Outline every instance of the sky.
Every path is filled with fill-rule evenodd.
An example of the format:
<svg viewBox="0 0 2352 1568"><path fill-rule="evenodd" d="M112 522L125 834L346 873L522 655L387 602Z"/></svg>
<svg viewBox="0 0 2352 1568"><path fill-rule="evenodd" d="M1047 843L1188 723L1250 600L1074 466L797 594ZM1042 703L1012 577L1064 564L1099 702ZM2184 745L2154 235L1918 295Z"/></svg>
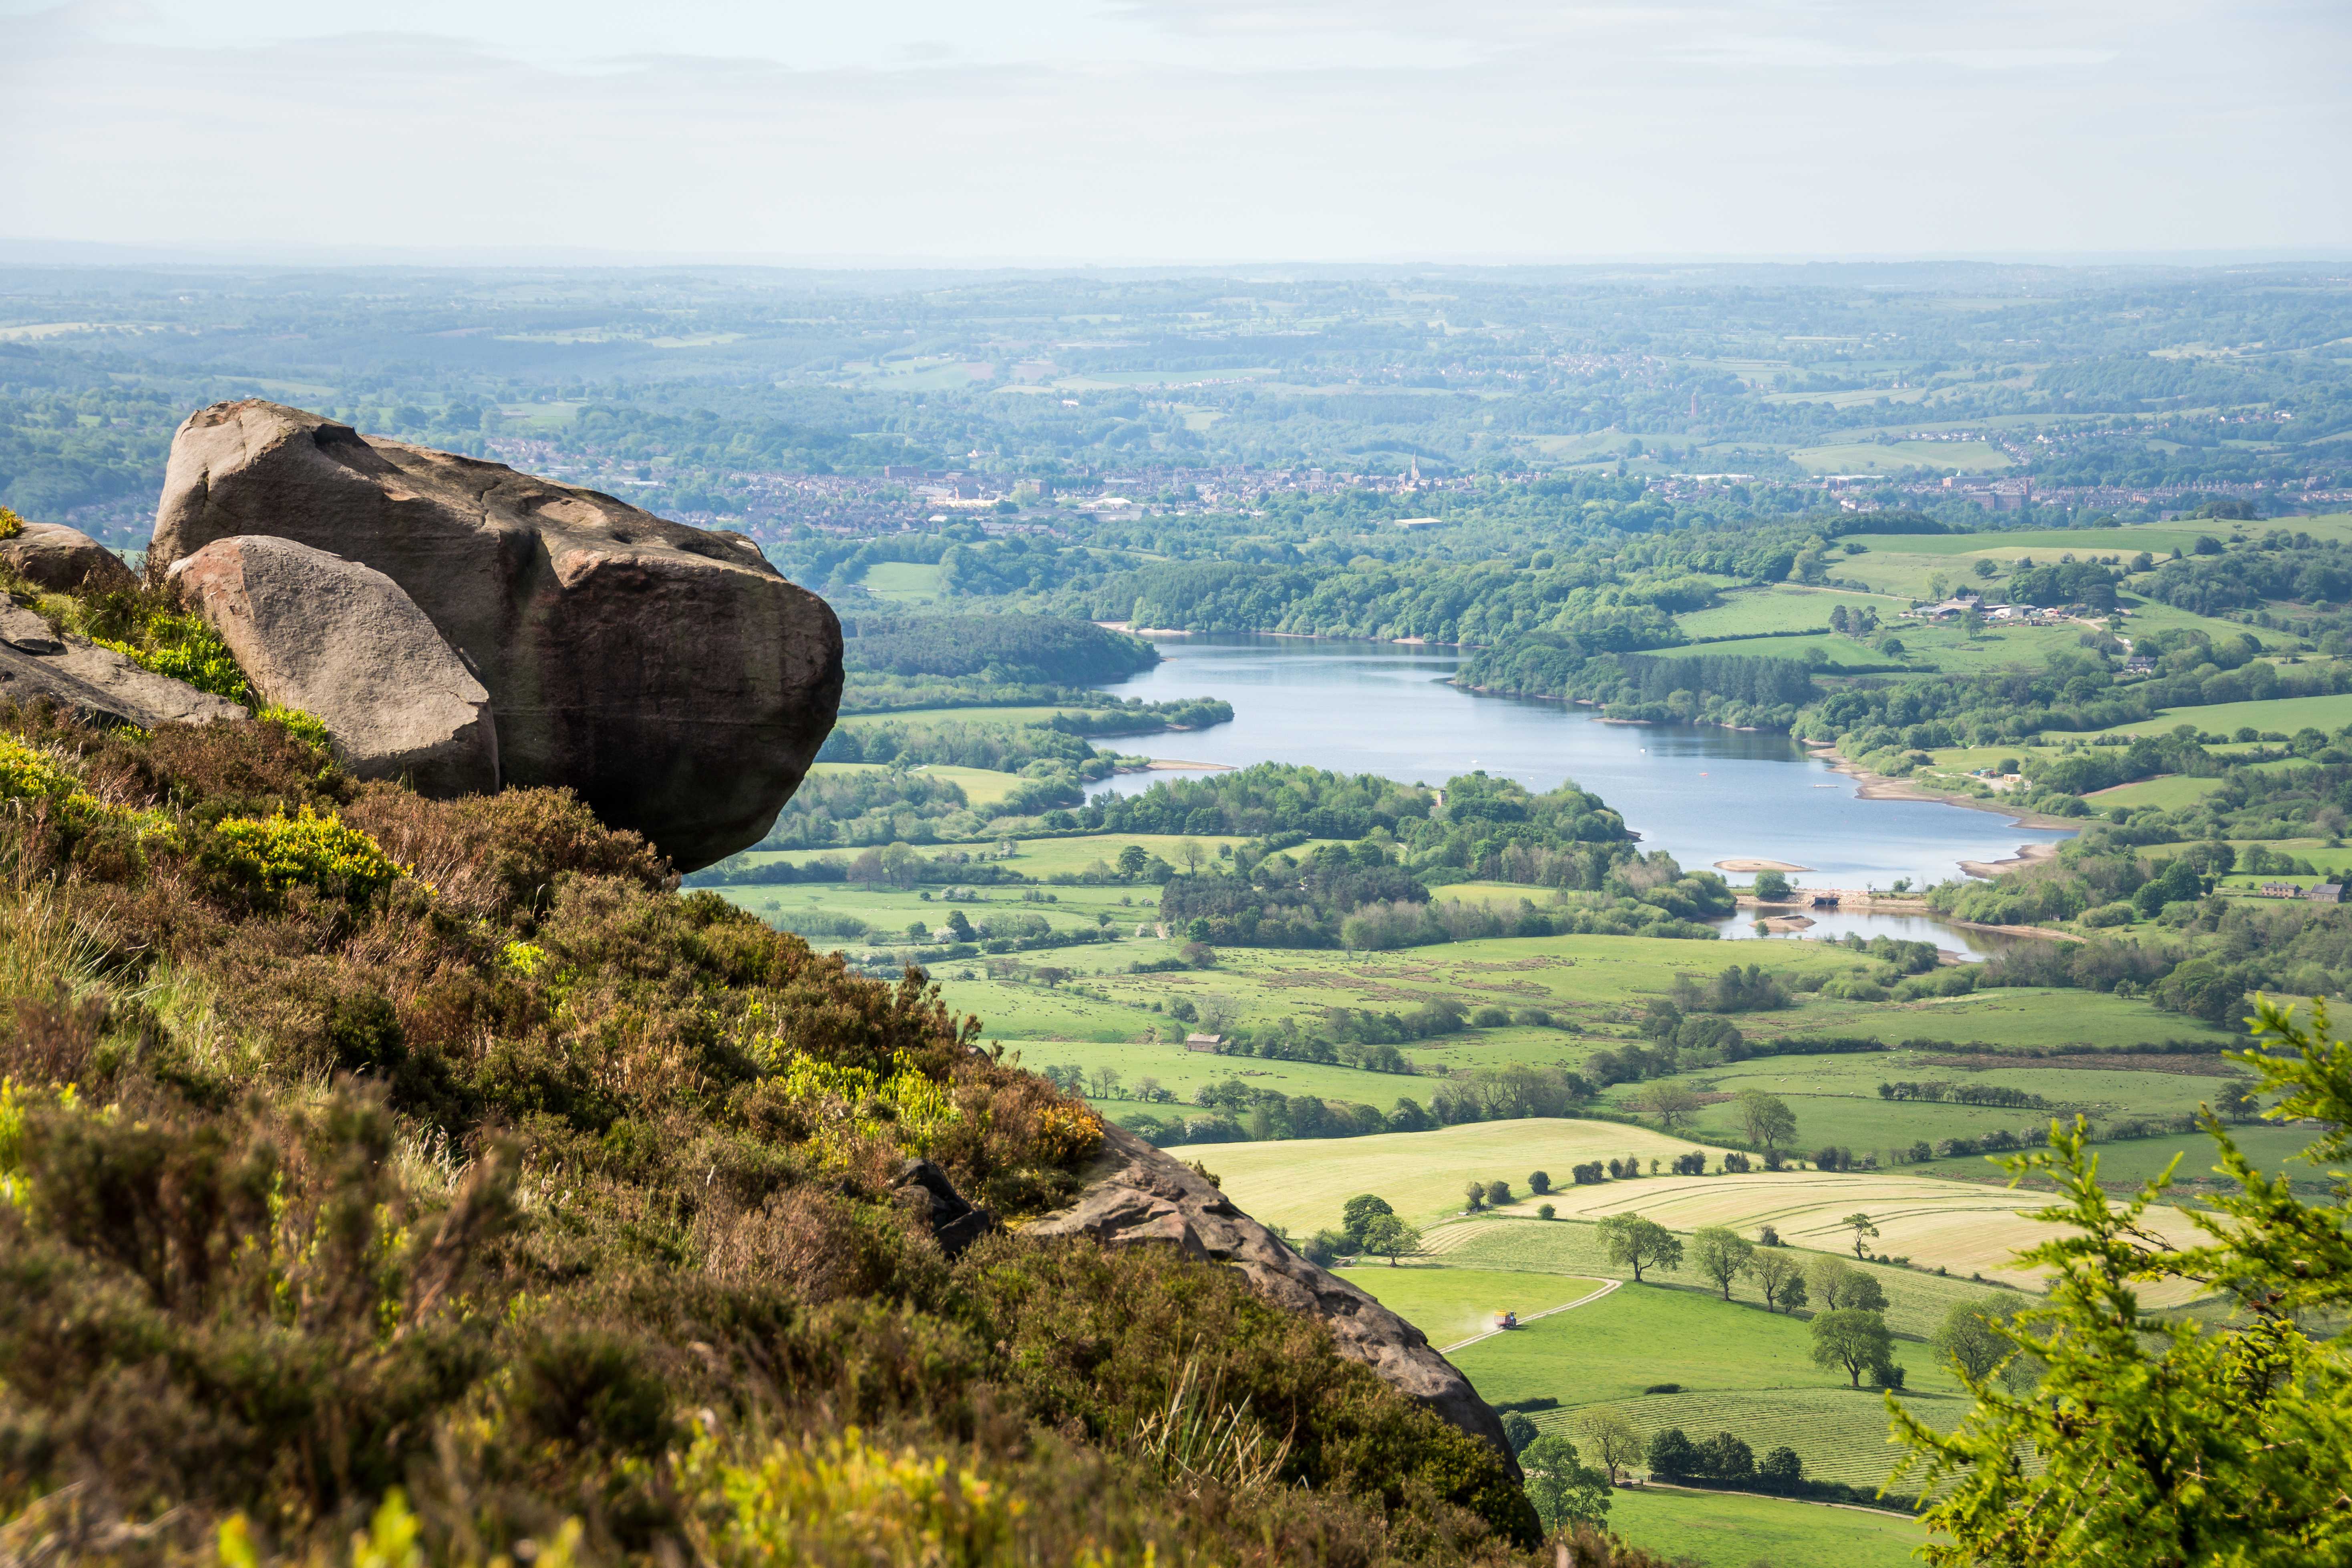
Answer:
<svg viewBox="0 0 2352 1568"><path fill-rule="evenodd" d="M2223 252L2352 254L2352 4L2336 0L1745 0L1706 5L1506 0L0 0L0 238L245 258L677 259L823 263L1531 262L1645 258L2119 256Z"/></svg>

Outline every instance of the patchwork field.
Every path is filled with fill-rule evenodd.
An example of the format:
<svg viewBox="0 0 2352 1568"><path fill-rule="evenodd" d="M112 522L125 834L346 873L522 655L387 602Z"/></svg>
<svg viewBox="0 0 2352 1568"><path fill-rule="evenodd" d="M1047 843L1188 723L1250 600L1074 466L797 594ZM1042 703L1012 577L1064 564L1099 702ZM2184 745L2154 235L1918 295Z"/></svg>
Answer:
<svg viewBox="0 0 2352 1568"><path fill-rule="evenodd" d="M1609 1527L1633 1545L1705 1568L1906 1568L1927 1535L1919 1525L1891 1513L1652 1486L1617 1490L1613 1495Z"/></svg>
<svg viewBox="0 0 2352 1568"><path fill-rule="evenodd" d="M2048 1236L2048 1228L2021 1211L2040 1205L2033 1197L1990 1186L1906 1174L1813 1173L1685 1177L1666 1176L1570 1188L1550 1198L1562 1215L1596 1220L1615 1213L1636 1213L1678 1232L1720 1224L1750 1234L1769 1222L1790 1243L1826 1251L1839 1250L1845 1237L1844 1216L1866 1212L1881 1232L1870 1250L1911 1258L1914 1263L2029 1288L2038 1285L2037 1274L2015 1264L2015 1254ZM2179 1210L2156 1207L2145 1216L2147 1229L2177 1244L2193 1243L2201 1236ZM2200 1293L2184 1282L2151 1287L2143 1296L2155 1305L2178 1304Z"/></svg>
<svg viewBox="0 0 2352 1568"><path fill-rule="evenodd" d="M1428 1257L1452 1269L1563 1274L1570 1277L1630 1278L1630 1270L1608 1261L1592 1224L1562 1219L1547 1222L1510 1214L1454 1221L1425 1233ZM1843 1260L1876 1279L1888 1300L1886 1321L1896 1334L1920 1340L1930 1336L1954 1304L1982 1297L2003 1287L1958 1275L1940 1276L1916 1269L1857 1261L1840 1251ZM1661 1290L1681 1290L1716 1300L1713 1284L1688 1269L1650 1273L1650 1283ZM1750 1279L1735 1279L1731 1291L1734 1302L1761 1306L1761 1296Z"/></svg>
<svg viewBox="0 0 2352 1568"><path fill-rule="evenodd" d="M1423 1226L1460 1211L1467 1182L1506 1180L1524 1194L1528 1173L1539 1168L1564 1183L1572 1165L1598 1159L1631 1157L1666 1160L1697 1149L1719 1158L1719 1152L1639 1127L1600 1121L1532 1119L1465 1125L1418 1133L1391 1133L1348 1139L1230 1143L1196 1151L1238 1205L1263 1220L1303 1232L1337 1225L1345 1199L1361 1193L1378 1194L1412 1223Z"/></svg>

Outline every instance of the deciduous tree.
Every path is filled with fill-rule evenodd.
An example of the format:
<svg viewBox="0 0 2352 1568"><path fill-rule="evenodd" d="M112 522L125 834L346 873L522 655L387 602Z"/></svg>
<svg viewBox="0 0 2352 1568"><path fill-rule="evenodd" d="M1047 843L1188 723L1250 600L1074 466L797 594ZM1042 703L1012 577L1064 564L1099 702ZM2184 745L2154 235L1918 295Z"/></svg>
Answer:
<svg viewBox="0 0 2352 1568"><path fill-rule="evenodd" d="M1622 1473L1643 1458L1646 1444L1643 1434L1624 1412L1613 1406L1605 1406L1584 1415L1578 1426L1587 1449L1605 1468L1611 1484L1616 1484Z"/></svg>
<svg viewBox="0 0 2352 1568"><path fill-rule="evenodd" d="M1756 1089L1743 1091L1737 1100L1742 1131L1748 1141L1769 1153L1795 1140L1798 1122L1792 1110L1778 1097Z"/></svg>
<svg viewBox="0 0 2352 1568"><path fill-rule="evenodd" d="M1784 1247L1755 1247L1747 1262L1748 1272L1755 1279L1769 1310L1788 1310L1804 1303L1807 1298L1802 1263L1798 1257Z"/></svg>
<svg viewBox="0 0 2352 1568"><path fill-rule="evenodd" d="M1754 1246L1727 1226L1706 1226L1693 1232L1689 1248L1691 1259L1699 1272L1717 1285L1724 1300L1729 1300L1732 1280L1749 1269Z"/></svg>
<svg viewBox="0 0 2352 1568"><path fill-rule="evenodd" d="M1632 1268L1636 1282L1643 1280L1644 1269L1653 1268L1670 1272L1680 1267L1684 1244L1657 1223L1634 1215L1618 1214L1602 1218L1596 1229L1610 1264Z"/></svg>
<svg viewBox="0 0 2352 1568"><path fill-rule="evenodd" d="M1812 1320L1811 1356L1817 1365L1848 1371L1851 1385L1859 1389L1863 1372L1891 1363L1894 1342L1880 1313L1852 1309L1837 1309L1822 1312Z"/></svg>

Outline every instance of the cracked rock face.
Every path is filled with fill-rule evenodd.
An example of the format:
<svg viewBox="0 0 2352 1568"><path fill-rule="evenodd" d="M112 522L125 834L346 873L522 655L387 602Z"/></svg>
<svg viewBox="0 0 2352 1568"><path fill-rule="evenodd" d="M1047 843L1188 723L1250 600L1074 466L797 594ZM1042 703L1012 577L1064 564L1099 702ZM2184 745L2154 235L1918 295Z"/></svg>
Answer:
<svg viewBox="0 0 2352 1568"><path fill-rule="evenodd" d="M1342 1353L1364 1363L1391 1386L1421 1403L1461 1430L1489 1441L1503 1456L1515 1479L1519 1474L1496 1414L1421 1331L1359 1289L1301 1257L1192 1169L1122 1129L1106 1123L1103 1151L1086 1174L1086 1189L1072 1205L1021 1228L1028 1237L1088 1236L1108 1246L1161 1241L1191 1255L1239 1268L1263 1296L1282 1308L1324 1319Z"/></svg>
<svg viewBox="0 0 2352 1568"><path fill-rule="evenodd" d="M249 716L240 704L197 690L181 681L146 670L125 658L74 634L58 634L39 614L0 595L0 704L46 700L86 722L104 729L126 725L147 730L167 722L198 723L215 719L243 721Z"/></svg>
<svg viewBox="0 0 2352 1568"><path fill-rule="evenodd" d="M214 542L169 568L186 600L223 637L257 691L269 703L304 710L324 724L343 763L359 778L406 778L419 793L438 798L494 792L499 786L498 742L488 694L414 602L383 573L293 542L267 536L239 536Z"/></svg>
<svg viewBox="0 0 2352 1568"><path fill-rule="evenodd" d="M233 535L274 535L368 566L394 580L466 662L491 699L503 784L572 787L611 826L640 831L685 871L760 841L802 778L836 716L842 677L839 624L824 602L783 580L746 537L674 524L602 493L524 475L504 466L376 437L294 408L250 399L199 409L175 436L151 550L166 565Z"/></svg>

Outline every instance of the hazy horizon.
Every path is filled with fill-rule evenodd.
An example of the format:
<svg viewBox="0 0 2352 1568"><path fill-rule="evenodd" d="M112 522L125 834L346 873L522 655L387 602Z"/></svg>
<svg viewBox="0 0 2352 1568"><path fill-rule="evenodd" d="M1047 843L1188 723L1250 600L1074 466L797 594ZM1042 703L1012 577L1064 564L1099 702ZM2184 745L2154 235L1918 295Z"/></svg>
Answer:
<svg viewBox="0 0 2352 1568"><path fill-rule="evenodd" d="M846 8L709 3L647 10L601 4L315 7L263 0L228 15L183 0L0 1L0 85L12 153L0 175L9 258L31 249L118 247L244 262L444 258L451 264L774 264L865 267L1695 263L1755 259L2310 260L2352 250L2351 110L2331 73L2352 42L2352 9L2320 3L1991 5L1961 18L1939 5L1778 1L1647 8L1482 0L1444 9L1306 0L1035 0L983 13L928 0Z"/></svg>

